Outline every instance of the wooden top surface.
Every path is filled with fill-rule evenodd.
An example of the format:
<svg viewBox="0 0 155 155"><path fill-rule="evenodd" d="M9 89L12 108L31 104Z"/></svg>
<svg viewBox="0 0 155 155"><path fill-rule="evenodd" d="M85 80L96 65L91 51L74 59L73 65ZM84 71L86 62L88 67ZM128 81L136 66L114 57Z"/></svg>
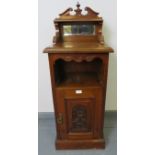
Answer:
<svg viewBox="0 0 155 155"><path fill-rule="evenodd" d="M82 43L65 42L63 43L58 43L52 46L53 47L48 47L44 49L44 53L109 53L114 52L112 48L105 45L103 45L99 43L86 42Z"/></svg>

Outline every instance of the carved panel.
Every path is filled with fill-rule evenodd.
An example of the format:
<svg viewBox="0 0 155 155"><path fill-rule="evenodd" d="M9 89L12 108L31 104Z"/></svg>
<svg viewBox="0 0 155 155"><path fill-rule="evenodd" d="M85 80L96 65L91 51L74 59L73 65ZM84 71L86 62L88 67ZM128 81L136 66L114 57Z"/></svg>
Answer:
<svg viewBox="0 0 155 155"><path fill-rule="evenodd" d="M87 110L85 106L81 105L77 105L73 107L72 112L72 126L71 130L72 132L77 131L75 132L79 131L88 130L87 123Z"/></svg>
<svg viewBox="0 0 155 155"><path fill-rule="evenodd" d="M93 107L95 102L94 99L90 98L78 98L74 99L66 99L65 101L67 118L67 123L68 133L72 133L79 132L77 133L84 132L91 132L92 130L93 118L94 114L93 110L95 109ZM79 97L79 94L78 95Z"/></svg>

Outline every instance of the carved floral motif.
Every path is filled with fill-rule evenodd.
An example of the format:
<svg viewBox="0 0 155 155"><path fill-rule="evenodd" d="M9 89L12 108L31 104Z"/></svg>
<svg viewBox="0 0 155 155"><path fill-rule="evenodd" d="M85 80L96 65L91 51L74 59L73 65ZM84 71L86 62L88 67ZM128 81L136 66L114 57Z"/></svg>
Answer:
<svg viewBox="0 0 155 155"><path fill-rule="evenodd" d="M72 112L72 129L70 130L75 131L87 130L87 110L85 106L79 105L77 105L73 107Z"/></svg>

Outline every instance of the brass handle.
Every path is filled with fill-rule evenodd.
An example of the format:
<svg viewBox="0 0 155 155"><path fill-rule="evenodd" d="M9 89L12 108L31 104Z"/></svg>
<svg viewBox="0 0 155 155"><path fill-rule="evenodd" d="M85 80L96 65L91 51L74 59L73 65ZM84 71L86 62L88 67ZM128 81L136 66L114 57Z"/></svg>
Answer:
<svg viewBox="0 0 155 155"><path fill-rule="evenodd" d="M59 124L63 124L63 117L62 113L59 113L57 119L57 123Z"/></svg>

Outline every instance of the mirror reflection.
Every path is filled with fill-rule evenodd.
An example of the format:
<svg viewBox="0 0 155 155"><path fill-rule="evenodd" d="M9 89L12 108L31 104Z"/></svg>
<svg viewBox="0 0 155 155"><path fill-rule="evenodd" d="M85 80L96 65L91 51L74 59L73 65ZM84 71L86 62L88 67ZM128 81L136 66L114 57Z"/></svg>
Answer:
<svg viewBox="0 0 155 155"><path fill-rule="evenodd" d="M73 35L94 35L95 33L95 25L89 24L84 24L82 25L63 25L63 28L64 36Z"/></svg>

